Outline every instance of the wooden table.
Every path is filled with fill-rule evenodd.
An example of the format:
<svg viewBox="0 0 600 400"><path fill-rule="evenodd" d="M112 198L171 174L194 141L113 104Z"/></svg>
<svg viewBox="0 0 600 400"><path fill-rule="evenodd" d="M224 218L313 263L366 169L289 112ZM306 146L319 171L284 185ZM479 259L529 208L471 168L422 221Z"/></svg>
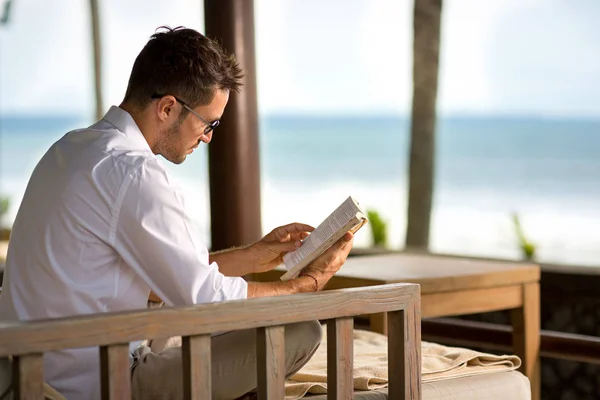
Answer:
<svg viewBox="0 0 600 400"><path fill-rule="evenodd" d="M540 400L540 294L539 290L540 269L537 265L446 256L400 253L383 255L352 257L348 259L345 265L329 282L327 289L357 287L404 282L417 283L421 285L421 318L463 315L501 310L512 310L513 344L514 352L522 359L521 371L529 378L532 388L532 400ZM371 329L386 334L387 322L384 314L370 316ZM283 273L278 269L264 274L254 275L255 279L263 281L277 280Z"/></svg>

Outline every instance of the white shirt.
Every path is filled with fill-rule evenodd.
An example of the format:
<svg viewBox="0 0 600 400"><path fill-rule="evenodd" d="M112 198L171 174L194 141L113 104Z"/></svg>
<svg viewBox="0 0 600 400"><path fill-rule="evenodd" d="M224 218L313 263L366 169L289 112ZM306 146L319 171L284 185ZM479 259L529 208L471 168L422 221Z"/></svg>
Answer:
<svg viewBox="0 0 600 400"><path fill-rule="evenodd" d="M169 305L178 306L247 298L247 283L241 278L227 277L220 273L215 263L210 264L208 250L199 240L184 206L182 190L175 185L165 168L154 154L131 116L119 107L112 107L102 120L86 129L69 132L52 146L34 169L13 226L7 257L0 306L0 320L30 320L146 308L150 288ZM45 380L69 399L86 399L99 398L99 356L98 347L48 353L44 357Z"/></svg>

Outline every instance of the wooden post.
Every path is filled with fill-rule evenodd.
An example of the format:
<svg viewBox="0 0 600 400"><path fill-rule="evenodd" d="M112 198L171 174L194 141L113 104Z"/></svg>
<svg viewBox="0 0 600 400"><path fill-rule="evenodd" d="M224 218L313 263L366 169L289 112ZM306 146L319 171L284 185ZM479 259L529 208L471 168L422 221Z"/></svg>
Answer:
<svg viewBox="0 0 600 400"><path fill-rule="evenodd" d="M353 329L354 321L352 317L338 318L327 321L327 400L350 399L353 397L354 388L353 381Z"/></svg>
<svg viewBox="0 0 600 400"><path fill-rule="evenodd" d="M541 396L541 377L540 354L540 343L541 339L540 332L540 287L538 282L523 284L523 308L512 309L513 337L513 347L516 355L520 357L522 361L520 371L530 379L532 400L540 400Z"/></svg>
<svg viewBox="0 0 600 400"><path fill-rule="evenodd" d="M211 364L211 335L195 335L191 336L184 336L182 339L182 345L181 349L182 353L183 370L183 395L185 400L195 400L210 399L212 395Z"/></svg>
<svg viewBox="0 0 600 400"><path fill-rule="evenodd" d="M403 310L387 313L388 333L388 351L389 399L422 399L421 362L421 329L420 298L417 298Z"/></svg>
<svg viewBox="0 0 600 400"><path fill-rule="evenodd" d="M408 207L406 239L406 247L418 250L427 250L429 242L430 218L432 204L435 160L434 156L435 144L435 127L440 35L440 24L442 8L442 0L414 0L413 72L413 97L412 104Z"/></svg>
<svg viewBox="0 0 600 400"><path fill-rule="evenodd" d="M94 64L95 104L95 116L97 120L101 119L104 115L102 87L102 66L100 22L98 0L90 0L90 10L92 33L93 56Z"/></svg>
<svg viewBox="0 0 600 400"><path fill-rule="evenodd" d="M14 358L13 363L13 382L14 394L12 398L17 400L43 398L43 392L44 377L43 370L43 354L38 353L19 356Z"/></svg>
<svg viewBox="0 0 600 400"><path fill-rule="evenodd" d="M283 399L285 395L285 325L279 326L262 327L257 330L257 366L258 396L259 400L278 399Z"/></svg>
<svg viewBox="0 0 600 400"><path fill-rule="evenodd" d="M129 368L129 343L122 343L120 344L113 344L106 346L100 346L101 392L101 396L102 400L106 400L127 399L131 398L131 376Z"/></svg>
<svg viewBox="0 0 600 400"><path fill-rule="evenodd" d="M240 93L231 93L221 124L215 132L213 140L209 146L209 170L210 186L212 251L247 244L260 239L261 231L260 176L255 50L254 29L254 0L204 0L205 23L206 35L221 42L226 51L234 54L245 74L244 83Z"/></svg>

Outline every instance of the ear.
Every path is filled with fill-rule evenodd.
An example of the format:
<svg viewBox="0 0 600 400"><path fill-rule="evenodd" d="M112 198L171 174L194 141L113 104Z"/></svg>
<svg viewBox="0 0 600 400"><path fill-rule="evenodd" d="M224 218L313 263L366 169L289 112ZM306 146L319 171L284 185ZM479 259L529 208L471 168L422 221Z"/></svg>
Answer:
<svg viewBox="0 0 600 400"><path fill-rule="evenodd" d="M163 97L158 101L156 110L158 117L161 121L165 122L174 111L174 109L176 102L175 97L168 95Z"/></svg>

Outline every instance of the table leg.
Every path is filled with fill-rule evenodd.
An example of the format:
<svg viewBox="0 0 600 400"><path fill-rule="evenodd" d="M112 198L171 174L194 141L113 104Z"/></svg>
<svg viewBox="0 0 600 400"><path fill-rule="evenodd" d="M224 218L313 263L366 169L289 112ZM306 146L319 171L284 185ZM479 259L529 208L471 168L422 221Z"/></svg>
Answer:
<svg viewBox="0 0 600 400"><path fill-rule="evenodd" d="M529 379L531 384L532 400L539 400L541 395L540 352L540 291L539 282L523 284L523 307L512 310L513 340L513 347L516 355L520 357L522 361L520 371L526 375Z"/></svg>

